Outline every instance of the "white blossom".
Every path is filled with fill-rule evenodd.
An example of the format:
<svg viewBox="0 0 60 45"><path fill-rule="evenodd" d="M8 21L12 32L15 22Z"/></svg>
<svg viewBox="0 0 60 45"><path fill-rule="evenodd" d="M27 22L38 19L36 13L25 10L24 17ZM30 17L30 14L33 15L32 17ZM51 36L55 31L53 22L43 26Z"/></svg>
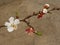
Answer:
<svg viewBox="0 0 60 45"><path fill-rule="evenodd" d="M48 12L47 9L43 9L43 13L47 13Z"/></svg>
<svg viewBox="0 0 60 45"><path fill-rule="evenodd" d="M21 22L20 21L19 19L14 19L14 17L10 17L9 20L9 22L5 22L5 26L7 27L8 32L11 32L17 29L17 25Z"/></svg>

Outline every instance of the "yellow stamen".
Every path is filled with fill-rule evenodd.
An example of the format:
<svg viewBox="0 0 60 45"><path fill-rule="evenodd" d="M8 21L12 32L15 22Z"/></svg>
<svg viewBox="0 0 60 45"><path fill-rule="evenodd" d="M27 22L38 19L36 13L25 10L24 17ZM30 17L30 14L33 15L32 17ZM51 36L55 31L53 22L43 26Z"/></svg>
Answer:
<svg viewBox="0 0 60 45"><path fill-rule="evenodd" d="M10 25L14 28L15 31L17 29L17 25L13 24Z"/></svg>

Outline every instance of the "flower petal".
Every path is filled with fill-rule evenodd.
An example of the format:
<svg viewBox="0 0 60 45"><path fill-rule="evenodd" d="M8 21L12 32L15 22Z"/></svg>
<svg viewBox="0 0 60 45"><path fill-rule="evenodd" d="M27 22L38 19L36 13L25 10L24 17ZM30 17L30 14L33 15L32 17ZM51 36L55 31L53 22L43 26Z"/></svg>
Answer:
<svg viewBox="0 0 60 45"><path fill-rule="evenodd" d="M14 28L12 27L7 27L8 29L7 28L8 32L10 32L14 31Z"/></svg>
<svg viewBox="0 0 60 45"><path fill-rule="evenodd" d="M43 13L47 13L48 12L47 9L43 9Z"/></svg>
<svg viewBox="0 0 60 45"><path fill-rule="evenodd" d="M20 22L20 20L19 19L15 19L14 24L19 24Z"/></svg>
<svg viewBox="0 0 60 45"><path fill-rule="evenodd" d="M8 22L4 22L6 23L4 25L9 27L10 26L12 25Z"/></svg>
<svg viewBox="0 0 60 45"><path fill-rule="evenodd" d="M11 24L14 23L14 17L11 17L10 16L9 21Z"/></svg>

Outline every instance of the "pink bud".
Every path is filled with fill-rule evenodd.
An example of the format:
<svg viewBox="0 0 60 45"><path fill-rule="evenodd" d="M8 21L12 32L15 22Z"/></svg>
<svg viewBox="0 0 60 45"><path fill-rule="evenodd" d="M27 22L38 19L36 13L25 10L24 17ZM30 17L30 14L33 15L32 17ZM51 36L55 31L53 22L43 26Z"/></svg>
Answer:
<svg viewBox="0 0 60 45"><path fill-rule="evenodd" d="M38 18L37 16L38 19L43 17L44 13L42 11L39 15L38 13Z"/></svg>
<svg viewBox="0 0 60 45"><path fill-rule="evenodd" d="M34 32L34 29L32 28L27 28L25 31L28 33Z"/></svg>
<svg viewBox="0 0 60 45"><path fill-rule="evenodd" d="M49 4L46 4L45 3L44 8L48 9L50 6Z"/></svg>

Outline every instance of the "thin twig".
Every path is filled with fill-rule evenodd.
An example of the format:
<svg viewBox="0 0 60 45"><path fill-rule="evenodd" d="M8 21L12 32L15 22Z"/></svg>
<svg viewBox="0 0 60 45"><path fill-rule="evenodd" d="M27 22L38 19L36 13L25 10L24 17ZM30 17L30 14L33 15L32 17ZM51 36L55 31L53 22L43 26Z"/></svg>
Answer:
<svg viewBox="0 0 60 45"><path fill-rule="evenodd" d="M5 27L7 26L3 25L1 26L0 27L0 28Z"/></svg>
<svg viewBox="0 0 60 45"><path fill-rule="evenodd" d="M36 16L42 12L40 11L37 13L33 12L33 14L28 16L23 19L24 20L28 19L34 16ZM51 11L58 10L60 10L60 8L55 8L55 7L51 9L46 13L50 13L51 15Z"/></svg>
<svg viewBox="0 0 60 45"><path fill-rule="evenodd" d="M33 12L33 14L28 16L21 20L19 20L25 22L28 26L33 28L28 21L25 20L28 19L34 16L36 16L42 12L40 11L37 13ZM50 13L51 15L51 11L58 10L60 10L60 8L53 8L46 13Z"/></svg>
<svg viewBox="0 0 60 45"><path fill-rule="evenodd" d="M34 29L33 26L31 26L29 22L25 20L19 20L25 22L27 25L28 26Z"/></svg>
<svg viewBox="0 0 60 45"><path fill-rule="evenodd" d="M33 14L28 16L21 20L21 21L24 20L28 19L34 16L36 16L40 13L37 13L33 12Z"/></svg>

